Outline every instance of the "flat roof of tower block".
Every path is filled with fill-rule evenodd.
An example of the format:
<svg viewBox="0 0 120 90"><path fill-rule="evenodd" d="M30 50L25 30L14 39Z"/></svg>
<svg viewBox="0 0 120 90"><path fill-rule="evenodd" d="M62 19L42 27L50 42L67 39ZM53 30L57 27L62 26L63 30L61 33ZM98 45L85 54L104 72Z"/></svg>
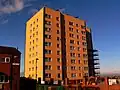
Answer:
<svg viewBox="0 0 120 90"><path fill-rule="evenodd" d="M55 9L47 7L48 6L43 6L45 7L40 8L40 10L39 9L38 12L37 12L31 16L27 21L28 21L33 17L35 16L33 15L35 15L42 9L44 8L48 8L54 11L57 11L64 15L66 15L80 20L85 22L86 24L86 21L82 19L78 16L74 16L70 14L63 12L58 9L55 10Z"/></svg>
<svg viewBox="0 0 120 90"><path fill-rule="evenodd" d="M18 55L22 53L16 48L7 46L0 46L0 54L11 54Z"/></svg>

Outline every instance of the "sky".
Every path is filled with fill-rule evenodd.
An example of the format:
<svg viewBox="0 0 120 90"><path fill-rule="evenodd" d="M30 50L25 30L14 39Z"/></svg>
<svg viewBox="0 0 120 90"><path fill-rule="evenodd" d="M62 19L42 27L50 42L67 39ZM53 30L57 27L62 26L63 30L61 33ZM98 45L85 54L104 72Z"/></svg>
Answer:
<svg viewBox="0 0 120 90"><path fill-rule="evenodd" d="M100 65L101 69L101 73L113 73L120 72L120 40L120 34L119 36L120 30L120 1L118 0L0 0L0 45L16 47L18 47L22 54L21 61L21 72L25 71L24 70L24 54L25 34L25 24L28 19L43 6L46 5L51 8L56 9L60 9L65 13L67 13L74 16L77 16L86 21L89 28L90 27L92 30L93 40L94 48L99 50Z"/></svg>

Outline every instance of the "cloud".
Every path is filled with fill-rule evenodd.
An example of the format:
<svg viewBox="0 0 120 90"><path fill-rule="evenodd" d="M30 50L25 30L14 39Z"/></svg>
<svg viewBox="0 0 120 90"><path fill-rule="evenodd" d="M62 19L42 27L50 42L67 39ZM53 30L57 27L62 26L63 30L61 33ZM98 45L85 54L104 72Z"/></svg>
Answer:
<svg viewBox="0 0 120 90"><path fill-rule="evenodd" d="M3 24L8 23L8 18L11 14L12 13L19 12L20 14L20 10L21 12L24 8L28 7L31 7L32 6L32 2L37 0L0 0L0 24Z"/></svg>
<svg viewBox="0 0 120 90"><path fill-rule="evenodd" d="M10 13L22 10L24 7L24 1L22 0L1 0L0 3L1 7L0 8L0 12L6 13Z"/></svg>
<svg viewBox="0 0 120 90"><path fill-rule="evenodd" d="M31 1L27 0L0 0L0 12L5 13L11 13L19 11L26 7L28 7L32 6L32 4L28 3L34 0L29 0Z"/></svg>
<svg viewBox="0 0 120 90"><path fill-rule="evenodd" d="M4 24L8 23L8 19L4 20L0 23L2 24Z"/></svg>
<svg viewBox="0 0 120 90"><path fill-rule="evenodd" d="M11 15L7 14L1 14L0 17L0 24L4 24L8 23L9 19L8 21L8 17Z"/></svg>

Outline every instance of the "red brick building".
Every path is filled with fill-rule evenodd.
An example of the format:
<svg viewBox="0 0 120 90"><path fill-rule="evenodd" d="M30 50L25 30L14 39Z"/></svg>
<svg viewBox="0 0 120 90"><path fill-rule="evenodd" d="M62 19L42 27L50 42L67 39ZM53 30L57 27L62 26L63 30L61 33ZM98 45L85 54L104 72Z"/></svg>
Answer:
<svg viewBox="0 0 120 90"><path fill-rule="evenodd" d="M20 73L20 60L21 54L19 50L18 52L18 49L11 47L0 46L0 90L19 90Z"/></svg>

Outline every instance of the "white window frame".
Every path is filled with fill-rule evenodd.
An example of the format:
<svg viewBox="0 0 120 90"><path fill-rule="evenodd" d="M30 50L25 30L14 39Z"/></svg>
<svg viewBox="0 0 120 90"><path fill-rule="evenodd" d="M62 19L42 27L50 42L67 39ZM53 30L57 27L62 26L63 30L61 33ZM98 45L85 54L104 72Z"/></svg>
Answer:
<svg viewBox="0 0 120 90"><path fill-rule="evenodd" d="M10 57L5 57L5 61L5 63L9 63L10 61ZM9 62L6 61L8 58L9 60Z"/></svg>

